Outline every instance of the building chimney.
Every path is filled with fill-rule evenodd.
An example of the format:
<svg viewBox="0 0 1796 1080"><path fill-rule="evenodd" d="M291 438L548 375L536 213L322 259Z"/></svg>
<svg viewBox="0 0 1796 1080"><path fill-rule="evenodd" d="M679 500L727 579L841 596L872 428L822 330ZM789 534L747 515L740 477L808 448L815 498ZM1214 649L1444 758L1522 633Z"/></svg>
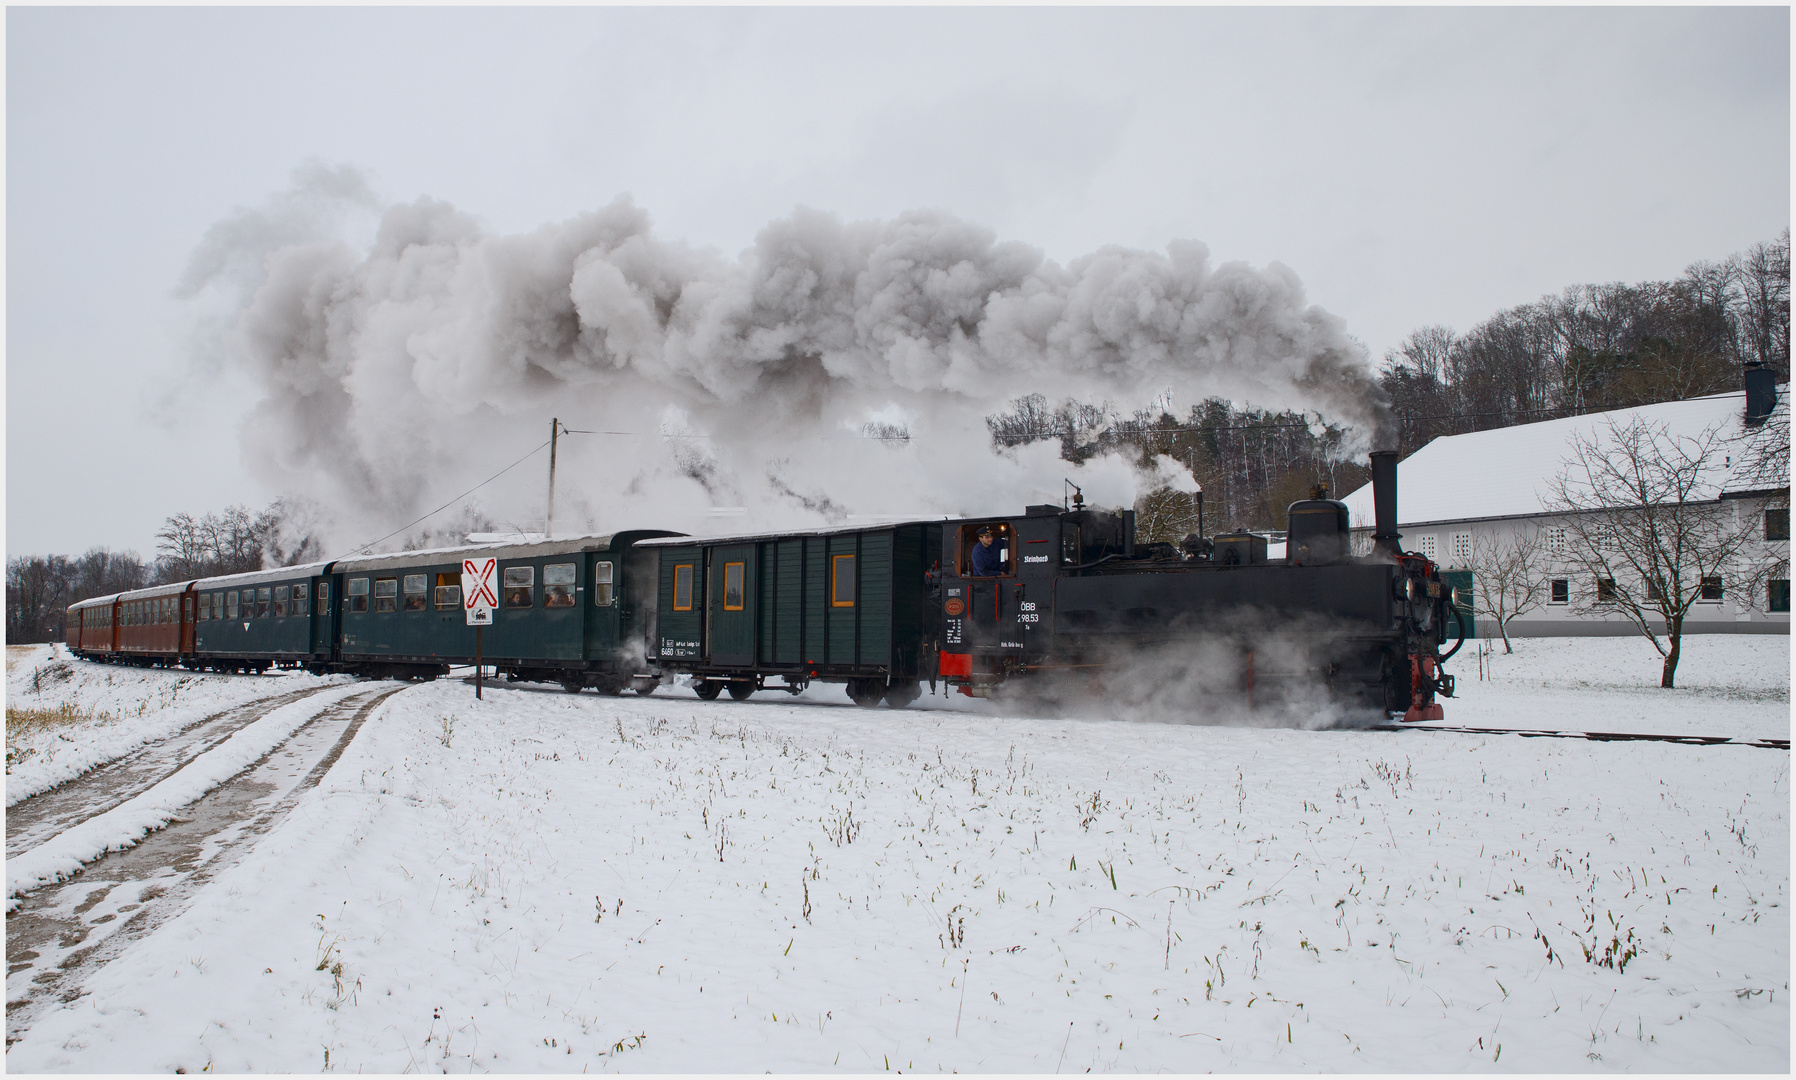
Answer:
<svg viewBox="0 0 1796 1080"><path fill-rule="evenodd" d="M1371 452L1370 458L1375 516L1374 550L1381 551L1394 558L1400 553L1397 502L1397 452L1393 450Z"/></svg>
<svg viewBox="0 0 1796 1080"><path fill-rule="evenodd" d="M1755 427L1763 424L1773 411L1777 403L1775 373L1758 361L1754 360L1747 363L1744 370L1745 412L1743 419L1745 425Z"/></svg>

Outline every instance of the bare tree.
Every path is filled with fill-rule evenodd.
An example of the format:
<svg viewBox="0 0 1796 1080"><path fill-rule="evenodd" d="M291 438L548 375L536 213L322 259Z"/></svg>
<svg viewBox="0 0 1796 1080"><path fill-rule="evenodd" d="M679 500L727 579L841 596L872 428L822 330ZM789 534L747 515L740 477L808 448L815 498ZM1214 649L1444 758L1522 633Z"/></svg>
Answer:
<svg viewBox="0 0 1796 1080"><path fill-rule="evenodd" d="M1625 616L1663 656L1661 687L1673 688L1685 619L1695 602L1721 599L1725 573L1751 563L1756 548L1758 515L1742 515L1719 499L1728 469L1729 437L1716 427L1692 436L1674 436L1665 426L1635 417L1623 424L1609 419L1590 438L1575 436L1571 456L1553 482L1548 508L1564 516L1569 558L1589 574L1572 596L1575 607L1588 614ZM1754 566L1747 576L1759 576Z"/></svg>
<svg viewBox="0 0 1796 1080"><path fill-rule="evenodd" d="M204 573L210 552L210 538L207 533L206 522L198 521L186 512L180 512L166 519L164 526L157 534L159 558L164 581L177 581L199 577Z"/></svg>
<svg viewBox="0 0 1796 1080"><path fill-rule="evenodd" d="M1508 654L1514 652L1507 631L1508 622L1545 604L1549 595L1544 549L1538 532L1525 528L1503 540L1475 539L1469 568L1473 574L1472 605L1475 614L1490 619L1496 624Z"/></svg>

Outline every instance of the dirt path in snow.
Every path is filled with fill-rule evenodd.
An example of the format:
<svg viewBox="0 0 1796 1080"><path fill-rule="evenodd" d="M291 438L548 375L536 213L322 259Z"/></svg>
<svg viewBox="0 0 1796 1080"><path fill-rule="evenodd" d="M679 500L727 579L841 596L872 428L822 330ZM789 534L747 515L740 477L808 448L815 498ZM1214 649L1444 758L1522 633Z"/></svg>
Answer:
<svg viewBox="0 0 1796 1080"><path fill-rule="evenodd" d="M108 853L65 883L44 886L25 895L6 921L8 1047L23 1035L43 1008L77 997L89 975L187 906L192 895L216 874L234 863L324 777L379 703L403 688L381 684L331 704L255 764L184 809L183 815L130 849ZM258 716L315 690L244 706Z"/></svg>
<svg viewBox="0 0 1796 1080"><path fill-rule="evenodd" d="M8 859L39 845L76 824L110 810L150 788L271 711L328 688L317 686L251 702L207 716L182 730L47 791L24 800L6 809L6 853Z"/></svg>

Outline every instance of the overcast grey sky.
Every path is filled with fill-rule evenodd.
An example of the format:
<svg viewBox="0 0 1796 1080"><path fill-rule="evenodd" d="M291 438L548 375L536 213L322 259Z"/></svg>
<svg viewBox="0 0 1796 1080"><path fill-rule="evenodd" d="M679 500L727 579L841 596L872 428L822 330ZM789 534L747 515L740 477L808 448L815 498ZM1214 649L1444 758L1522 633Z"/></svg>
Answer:
<svg viewBox="0 0 1796 1080"><path fill-rule="evenodd" d="M239 432L259 393L249 382L193 364L194 305L174 295L190 256L211 224L287 190L305 161L363 169L383 203L444 199L498 233L526 232L631 194L661 236L736 256L768 222L804 205L859 220L936 207L1065 262L1109 244L1162 251L1172 239L1203 240L1215 261L1280 262L1377 357L1415 327L1441 322L1462 330L1500 309L1577 282L1661 278L1770 238L1790 224L1790 11L1783 8L1537 9L112 9L10 8L7 13L7 552L12 555L112 546L154 555L154 532L168 513L263 505L277 494L242 464Z"/></svg>

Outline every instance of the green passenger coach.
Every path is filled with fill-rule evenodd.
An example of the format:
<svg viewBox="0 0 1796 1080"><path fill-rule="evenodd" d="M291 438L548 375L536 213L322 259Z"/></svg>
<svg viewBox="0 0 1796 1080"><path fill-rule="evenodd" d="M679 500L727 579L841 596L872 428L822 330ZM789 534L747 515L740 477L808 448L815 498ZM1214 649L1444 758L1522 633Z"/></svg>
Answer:
<svg viewBox="0 0 1796 1080"><path fill-rule="evenodd" d="M927 578L941 548L940 522L911 522L862 528L843 528L695 540L686 538L649 541L639 546L658 555L655 627L649 638L650 658L664 670L692 674L699 697L713 699L726 689L738 701L780 679L776 688L797 694L812 681L843 682L854 701L869 707L883 700L900 708L920 695L919 679L934 677L936 631Z"/></svg>
<svg viewBox="0 0 1796 1080"><path fill-rule="evenodd" d="M557 682L572 692L590 686L613 693L632 688L649 694L660 680L646 660L643 647L654 615L653 605L635 601L637 595L652 595L653 556L635 548L640 539L678 535L661 530L640 530L605 536L572 537L348 558L329 567L339 629L334 669L386 677L433 677L475 659L475 628L467 624L460 587L464 559L495 559L493 622L482 630L481 660L513 681Z"/></svg>

